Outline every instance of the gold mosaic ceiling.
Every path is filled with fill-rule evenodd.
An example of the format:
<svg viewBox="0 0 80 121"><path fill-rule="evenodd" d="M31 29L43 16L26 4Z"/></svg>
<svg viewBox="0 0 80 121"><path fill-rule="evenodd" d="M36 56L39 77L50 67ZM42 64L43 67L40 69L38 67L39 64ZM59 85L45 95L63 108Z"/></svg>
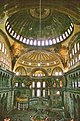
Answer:
<svg viewBox="0 0 80 121"><path fill-rule="evenodd" d="M18 61L18 63L29 66L54 66L60 64L60 60L55 53L49 52L50 51L45 51L41 50L43 51L39 50L38 51L32 50L34 51L30 51L23 55L22 55Z"/></svg>
<svg viewBox="0 0 80 121"><path fill-rule="evenodd" d="M69 37L71 37L74 31L74 24L77 24L77 26L80 22L80 1L78 0L73 0L67 1L61 0L46 0L40 1L42 2L41 11L41 21L40 21L39 17L40 9L39 11L40 5L39 1L35 0L13 0L15 1L9 0L2 0L4 1L0 1L0 18L2 18L6 15L7 16L6 21L7 19L5 26L7 32L9 36L13 39L15 43L15 47L13 49L13 45L11 45L13 56L13 63L15 59L16 60L19 60L16 62L22 63L26 65L29 65L30 62L34 64L34 62L36 63L35 66L37 66L37 62L38 64L40 59L42 61L44 66L45 66L47 62L52 63L53 67L55 65L54 63L59 64L61 60L61 62L66 64L68 57L68 44L66 45L62 43L66 42ZM20 44L19 47L21 48L16 49L16 42L19 42ZM35 48L35 46L42 47L39 49L40 48ZM40 22L42 22L40 27L39 21ZM24 45L27 45L24 49ZM49 47L48 50L47 52L47 47ZM39 31L40 29L41 26L41 31ZM53 53L52 51L53 49L54 51ZM11 41L11 40L12 39L8 40ZM23 43L23 45L22 45L21 43ZM65 45L65 47L62 46ZM70 41L69 39L68 42ZM29 50L31 51L26 51ZM66 20L67 18L67 22ZM16 50L16 54L15 52Z"/></svg>

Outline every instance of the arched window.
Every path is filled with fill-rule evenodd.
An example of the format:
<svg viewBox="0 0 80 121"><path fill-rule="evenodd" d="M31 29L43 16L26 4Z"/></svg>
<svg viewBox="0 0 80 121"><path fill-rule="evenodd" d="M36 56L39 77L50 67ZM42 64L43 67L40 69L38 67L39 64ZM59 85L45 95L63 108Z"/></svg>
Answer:
<svg viewBox="0 0 80 121"><path fill-rule="evenodd" d="M37 82L37 88L40 88L41 87L41 83L39 82Z"/></svg>
<svg viewBox="0 0 80 121"><path fill-rule="evenodd" d="M1 30L0 31L0 65L4 68L10 70L12 69L11 57L10 48L10 44L8 39L4 32Z"/></svg>
<svg viewBox="0 0 80 121"><path fill-rule="evenodd" d="M41 97L39 96L44 97L46 96L46 82L44 81L39 82L38 80L38 82L34 81L32 83L32 97Z"/></svg>

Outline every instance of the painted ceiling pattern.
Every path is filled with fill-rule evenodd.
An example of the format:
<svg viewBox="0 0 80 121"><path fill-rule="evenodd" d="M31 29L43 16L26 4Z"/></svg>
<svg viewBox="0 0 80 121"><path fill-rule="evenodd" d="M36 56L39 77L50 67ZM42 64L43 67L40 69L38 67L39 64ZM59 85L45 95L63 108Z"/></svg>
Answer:
<svg viewBox="0 0 80 121"><path fill-rule="evenodd" d="M54 11L51 9L46 8L42 8L40 12L40 9L38 8L32 8L34 9L30 8L32 9L27 9L21 10L15 13L7 19L5 28L6 28L7 33L14 39L27 45L38 46L47 46L59 43L65 40L72 34L74 27L72 22L70 18L66 15L56 11Z"/></svg>
<svg viewBox="0 0 80 121"><path fill-rule="evenodd" d="M38 64L40 63L40 67L42 65L43 66L47 66L58 65L60 62L59 57L58 59L57 54L56 56L54 52L54 54L52 53L51 52L38 50L39 51L33 50L35 51L30 51L23 55L22 56L18 61L18 62L28 66L32 66L30 65L34 66L32 65L37 66L39 66Z"/></svg>
<svg viewBox="0 0 80 121"><path fill-rule="evenodd" d="M80 21L80 1L78 0L71 0L67 2L62 0L62 2L58 0L46 0L46 3L45 0L42 1L42 6L40 6L40 3L36 0L32 1L34 0L13 0L15 1L9 0L2 0L4 1L0 1L0 25L3 19L4 22L4 18L6 19L5 23L6 35L10 36L9 37L9 41L13 43L10 45L12 58L13 65L13 69L16 63L20 63L20 64L29 66L33 65L34 67L39 65L37 64L39 63L43 65L41 66L47 66L47 67L51 65L52 66L58 65L61 63L63 64L63 68L67 66L68 52L68 44L66 45L67 40L68 38L68 43L71 41L71 36L73 35L75 28L75 24L79 25ZM31 64L31 65L28 64L32 63ZM48 66L47 64L48 62Z"/></svg>

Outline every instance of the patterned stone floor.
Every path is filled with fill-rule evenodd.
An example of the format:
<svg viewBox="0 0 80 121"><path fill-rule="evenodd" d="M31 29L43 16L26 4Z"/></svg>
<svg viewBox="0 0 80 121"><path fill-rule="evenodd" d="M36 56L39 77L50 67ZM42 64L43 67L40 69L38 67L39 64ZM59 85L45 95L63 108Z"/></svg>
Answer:
<svg viewBox="0 0 80 121"><path fill-rule="evenodd" d="M30 115L31 115L35 112L33 111L25 111L21 110L23 111L19 110L15 110L10 113L10 117L11 121L30 121Z"/></svg>
<svg viewBox="0 0 80 121"><path fill-rule="evenodd" d="M11 120L9 121L31 121L30 118L30 116L36 114L36 110L27 110L29 111L25 110L16 110L16 109L12 111L9 115ZM64 120L65 119L58 120L54 119L56 120L54 120L53 119L48 121L69 121L71 120L66 120L68 119Z"/></svg>

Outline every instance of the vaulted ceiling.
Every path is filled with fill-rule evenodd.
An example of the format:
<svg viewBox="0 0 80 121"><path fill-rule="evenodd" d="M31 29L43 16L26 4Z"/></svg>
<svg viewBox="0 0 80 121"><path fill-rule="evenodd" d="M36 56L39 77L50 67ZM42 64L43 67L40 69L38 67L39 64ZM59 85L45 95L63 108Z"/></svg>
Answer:
<svg viewBox="0 0 80 121"><path fill-rule="evenodd" d="M68 1L60 0L44 0L40 1L36 0L13 0L0 0L0 29L2 29L8 37L10 44L11 51L12 55L12 61L16 60L15 61L14 65L13 63L13 69L15 65L16 64L20 64L26 66L28 66L37 67L39 62L41 65L39 66L46 67L52 67L57 66L61 64L63 70L67 67L68 53L68 47L69 43L73 40L71 39L79 30L80 32L79 26L80 28L80 1L76 0L66 0Z"/></svg>

